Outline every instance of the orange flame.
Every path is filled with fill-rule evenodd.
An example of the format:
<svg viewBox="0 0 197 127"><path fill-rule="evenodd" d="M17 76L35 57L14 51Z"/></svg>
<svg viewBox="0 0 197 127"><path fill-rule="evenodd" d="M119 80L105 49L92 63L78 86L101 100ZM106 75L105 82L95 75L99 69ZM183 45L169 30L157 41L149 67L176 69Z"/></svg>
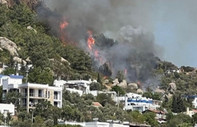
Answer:
<svg viewBox="0 0 197 127"><path fill-rule="evenodd" d="M88 30L88 32L87 32L89 36L87 40L87 44L90 51L94 56L94 58L96 58L97 62L98 60L100 64L104 64L104 61L101 55L100 56L100 52L94 47L95 43L95 40L93 36L92 31Z"/></svg>
<svg viewBox="0 0 197 127"><path fill-rule="evenodd" d="M63 30L70 24L66 21L64 21L60 23L60 29Z"/></svg>
<svg viewBox="0 0 197 127"><path fill-rule="evenodd" d="M64 31L69 24L66 20L62 21L61 21L59 25L60 31L60 37L63 42L65 42L65 33L66 35L65 31Z"/></svg>
<svg viewBox="0 0 197 127"><path fill-rule="evenodd" d="M89 36L87 41L88 47L92 52L93 46L95 43L95 39L93 38L92 31L89 30L88 32Z"/></svg>
<svg viewBox="0 0 197 127"><path fill-rule="evenodd" d="M99 61L100 64L104 64L104 60L103 59L100 55L98 50L95 50L94 53L95 58Z"/></svg>

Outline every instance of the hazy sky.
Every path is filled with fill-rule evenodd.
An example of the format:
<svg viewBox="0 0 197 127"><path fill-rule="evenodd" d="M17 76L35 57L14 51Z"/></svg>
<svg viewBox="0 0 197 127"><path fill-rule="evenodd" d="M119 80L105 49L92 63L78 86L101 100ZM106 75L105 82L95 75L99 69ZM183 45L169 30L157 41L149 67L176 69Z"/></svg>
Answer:
<svg viewBox="0 0 197 127"><path fill-rule="evenodd" d="M192 66L197 67L197 9L196 4L197 6L197 0L143 0L139 0L141 2L137 2L137 8L145 8L141 13L147 14L146 18L145 19L149 23L141 23L144 24L147 28L149 27L145 25L147 25L151 24L150 30L152 31L155 37L155 43L156 43L163 47L164 50L163 59L170 61L179 66L184 65L188 65ZM142 1L144 2L144 4L140 4L142 3ZM145 3L150 2L149 4L146 4ZM152 11L152 14L148 13Z"/></svg>
<svg viewBox="0 0 197 127"><path fill-rule="evenodd" d="M104 28L108 29L112 28L118 29L123 26L119 25L126 25L141 26L146 29L153 33L155 39L155 43L162 47L161 53L163 51L162 59L169 61L179 66L186 65L197 67L197 0L98 0L95 1L102 5L100 6L112 7L115 15L111 14L110 17L105 21L109 20L111 22L102 25ZM48 2L49 6L55 6L58 2L58 0L44 0ZM89 3L96 0L90 0ZM83 0L79 0L80 2ZM113 19L111 21L109 19ZM87 8L89 7L84 7Z"/></svg>

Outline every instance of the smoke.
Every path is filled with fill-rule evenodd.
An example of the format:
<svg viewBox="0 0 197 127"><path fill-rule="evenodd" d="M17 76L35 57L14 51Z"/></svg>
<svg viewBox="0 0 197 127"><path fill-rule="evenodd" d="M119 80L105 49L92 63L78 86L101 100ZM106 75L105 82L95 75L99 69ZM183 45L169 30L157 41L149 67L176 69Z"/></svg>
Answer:
<svg viewBox="0 0 197 127"><path fill-rule="evenodd" d="M147 29L146 31L142 22L149 22L140 19L139 14L146 16L143 13L137 12L136 7L138 3L136 0L126 0L122 1L118 0L44 0L46 6L50 8L48 11L38 8L38 12L41 20L49 23L52 29L58 36L62 36L59 29L59 24L62 20L66 20L69 25L65 28L63 32L66 39L74 41L81 48L90 53L90 55L94 58L95 66L100 71L107 66L112 72L112 76L115 77L119 70L120 71L124 72L126 77L128 81L145 81L152 77L152 72L156 67L159 60L156 56L160 55L158 51L160 51L159 47L154 43L154 37L152 33L148 31L151 26L146 27ZM87 43L86 41L88 37L87 31L90 30L94 33L93 37L95 38L95 45L93 46L93 50L88 49ZM147 10L144 7L143 10Z"/></svg>
<svg viewBox="0 0 197 127"><path fill-rule="evenodd" d="M66 29L70 32L68 32L68 36L73 35L75 40L76 39L81 39L86 34L86 30L89 29L95 32L100 33L104 33L108 32L113 33L113 37L114 39L117 35L117 31L119 31L121 27L128 25L130 25L134 27L138 27L140 26L144 27L149 30L153 30L150 28L152 28L151 24L147 18L147 13L143 13L146 12L150 7L148 2L147 1L144 7L140 7L139 8L139 3L143 6L143 2L138 2L140 0L122 0L124 1L116 0L62 0L44 0L45 3L47 7L48 7L57 14L60 15L66 19L70 24L68 28ZM54 30L55 28L54 22L49 21ZM44 17L46 16L42 17L45 21L49 19Z"/></svg>
<svg viewBox="0 0 197 127"><path fill-rule="evenodd" d="M147 32L141 28L134 28L131 26L126 26L121 28L117 37L116 42L113 42L113 40L107 39L104 36L100 35L102 37L95 37L98 44L95 48L101 52L100 57L105 60L107 60L104 62L110 62L109 67L112 71L112 76L115 77L118 72L118 71L122 71L124 74L126 70L126 72L125 76L129 82L130 81L136 82L139 81L144 82L149 79L153 77L153 72L157 65L160 60L154 55L157 51L156 52L156 47L153 42L154 38L153 38L152 34ZM103 40L107 40L108 41L103 41ZM105 44L107 43L108 45Z"/></svg>

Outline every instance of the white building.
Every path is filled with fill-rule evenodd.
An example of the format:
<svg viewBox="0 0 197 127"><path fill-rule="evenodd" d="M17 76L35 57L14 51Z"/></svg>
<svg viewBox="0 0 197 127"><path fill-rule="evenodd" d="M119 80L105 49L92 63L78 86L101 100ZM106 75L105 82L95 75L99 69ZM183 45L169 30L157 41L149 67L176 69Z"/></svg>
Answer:
<svg viewBox="0 0 197 127"><path fill-rule="evenodd" d="M67 88L65 89L71 93L76 93L80 95L78 96L81 96L85 93L81 90L80 90L73 88Z"/></svg>
<svg viewBox="0 0 197 127"><path fill-rule="evenodd" d="M153 99L148 98L144 97L141 97L143 96L138 94L132 93L127 93L125 97L125 103L124 110L139 110L137 111L141 112L145 111L149 109L155 110L160 107L159 105L155 104L154 103Z"/></svg>
<svg viewBox="0 0 197 127"><path fill-rule="evenodd" d="M0 86L3 86L5 90L6 89L7 91L8 85L13 85L22 84L22 82L23 76L17 75L8 75L10 76L4 75L0 75Z"/></svg>
<svg viewBox="0 0 197 127"><path fill-rule="evenodd" d="M62 107L62 88L60 87L56 87L50 86L47 84L39 84L31 83L27 83L25 84L20 84L19 87L19 94L20 92L22 96L22 100L21 98L20 103L21 105L26 107L27 111L29 111L29 109L34 109L35 107L40 101L45 100L49 101L51 104L60 108Z"/></svg>
<svg viewBox="0 0 197 127"><path fill-rule="evenodd" d="M5 75L1 75L0 78L1 85L3 86L3 90L9 91L11 89L18 89L18 85L21 84L22 84L23 76L17 75L11 75L7 76Z"/></svg>
<svg viewBox="0 0 197 127"><path fill-rule="evenodd" d="M9 78L9 76L4 75L0 75L0 86L3 86L3 79Z"/></svg>
<svg viewBox="0 0 197 127"><path fill-rule="evenodd" d="M67 80L69 81L61 80L55 80L54 83L55 86L61 87L66 90L71 92L71 93L75 92L73 93L78 93L80 96L84 94L89 94L90 92L90 85L92 82L96 82L97 81L93 81L89 80L90 81L82 80Z"/></svg>
<svg viewBox="0 0 197 127"><path fill-rule="evenodd" d="M88 122L84 125L87 125L84 127L111 127L109 125L111 124L104 122Z"/></svg>
<svg viewBox="0 0 197 127"><path fill-rule="evenodd" d="M112 99L113 101L117 102L117 93L114 91L109 91L105 90L107 91L103 91L93 90L95 91L90 91L89 94L91 94L96 97L97 96L99 95L97 94L104 94L109 95Z"/></svg>
<svg viewBox="0 0 197 127"><path fill-rule="evenodd" d="M102 122L95 121L93 122L69 122L67 121L60 124L71 125L79 125L83 127L129 127L129 123L125 124L125 125L121 123L116 123Z"/></svg>
<svg viewBox="0 0 197 127"><path fill-rule="evenodd" d="M192 102L193 107L194 105L194 108L197 108L197 96L195 96L193 101Z"/></svg>
<svg viewBox="0 0 197 127"><path fill-rule="evenodd" d="M22 84L23 76L17 75L10 75L8 76L4 75L0 75L0 83L3 87L3 98L4 98L6 93L10 91L18 91L18 85L21 84Z"/></svg>
<svg viewBox="0 0 197 127"><path fill-rule="evenodd" d="M64 88L64 83L65 85L67 81L63 80L54 80L54 81L53 85L57 87L61 87Z"/></svg>
<svg viewBox="0 0 197 127"><path fill-rule="evenodd" d="M8 113L12 114L10 115L15 115L15 108L13 104L4 104L0 103L0 113L4 115L5 117L7 114Z"/></svg>

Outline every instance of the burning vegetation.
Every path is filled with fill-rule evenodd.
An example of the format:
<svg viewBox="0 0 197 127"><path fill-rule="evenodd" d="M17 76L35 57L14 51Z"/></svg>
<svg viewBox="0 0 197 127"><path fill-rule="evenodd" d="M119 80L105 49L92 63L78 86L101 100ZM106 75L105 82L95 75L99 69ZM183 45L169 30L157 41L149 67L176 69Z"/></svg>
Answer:
<svg viewBox="0 0 197 127"><path fill-rule="evenodd" d="M65 42L65 34L66 36L65 30L69 24L67 21L60 21L59 27L60 31L60 38L62 42Z"/></svg>
<svg viewBox="0 0 197 127"><path fill-rule="evenodd" d="M91 6L86 7L85 2L75 2L71 0L67 0L65 1L61 0L53 5L50 5L54 12L50 11L52 16L48 17L44 17L43 10L42 12L41 21L43 18L48 21L48 25L49 24L64 43L70 43L75 42L75 45L80 48L86 52L91 56L93 63L93 68L108 77L116 77L118 72L122 72L126 79L129 81L137 82L138 81L145 82L153 77L152 73L157 66L160 60L156 56L157 52L156 49L157 47L154 43L154 39L151 33L147 32L141 27L134 27L130 25L125 26L121 27L115 32L110 30L102 29L101 22L104 25L109 24L109 22L103 22L103 20L109 21L109 18L114 12L109 11L102 3L94 0L86 4L91 5ZM106 36L106 31L110 31L110 33L115 33L112 35L117 35L112 37ZM59 18L59 28L54 25ZM68 17L69 20L64 20L66 19L62 17ZM106 16L102 14L106 12Z"/></svg>

